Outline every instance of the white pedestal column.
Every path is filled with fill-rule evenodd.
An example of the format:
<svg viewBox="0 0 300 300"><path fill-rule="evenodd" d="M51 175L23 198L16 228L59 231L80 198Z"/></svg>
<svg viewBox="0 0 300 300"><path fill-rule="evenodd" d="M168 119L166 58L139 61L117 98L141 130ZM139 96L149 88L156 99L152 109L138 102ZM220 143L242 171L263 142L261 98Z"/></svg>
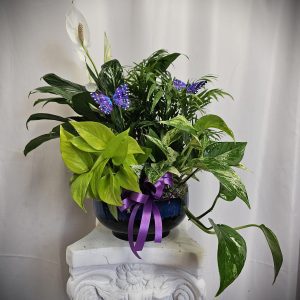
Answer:
<svg viewBox="0 0 300 300"><path fill-rule="evenodd" d="M152 299L177 300L205 300L205 283L201 275L201 249L198 244L189 237L183 226L172 231L169 236L163 239L162 243L146 242L144 249L140 253L142 260L137 259L130 249L128 242L115 238L112 233L100 224L89 234L77 242L67 247L66 256L70 271L70 277L67 284L67 292L70 298L76 300L148 300Z"/></svg>

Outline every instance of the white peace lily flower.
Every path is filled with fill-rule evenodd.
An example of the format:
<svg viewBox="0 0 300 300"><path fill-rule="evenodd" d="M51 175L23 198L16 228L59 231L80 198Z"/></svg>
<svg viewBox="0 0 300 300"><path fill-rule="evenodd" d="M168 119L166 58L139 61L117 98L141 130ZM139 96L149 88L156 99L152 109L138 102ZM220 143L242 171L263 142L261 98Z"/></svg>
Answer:
<svg viewBox="0 0 300 300"><path fill-rule="evenodd" d="M73 5L72 5L71 9L67 12L66 17L66 29L70 38L72 42L79 46L89 47L90 38L90 35L88 26L85 18L81 12Z"/></svg>
<svg viewBox="0 0 300 300"><path fill-rule="evenodd" d="M98 88L96 84L92 82L91 82L87 84L86 83L85 88L86 90L91 93L96 91Z"/></svg>

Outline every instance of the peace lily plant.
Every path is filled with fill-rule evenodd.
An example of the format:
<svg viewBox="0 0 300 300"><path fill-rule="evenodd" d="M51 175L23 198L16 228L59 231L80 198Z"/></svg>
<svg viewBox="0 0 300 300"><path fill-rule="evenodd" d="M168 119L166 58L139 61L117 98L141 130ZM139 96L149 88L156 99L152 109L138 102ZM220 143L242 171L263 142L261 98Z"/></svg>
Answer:
<svg viewBox="0 0 300 300"><path fill-rule="evenodd" d="M204 232L217 237L218 243L217 257L220 277L220 286L215 296L223 292L239 275L245 263L247 251L246 243L239 230L249 227L257 227L264 235L272 254L274 265L274 283L279 272L283 260L279 243L274 233L264 225L250 224L233 228L209 219L210 227L204 225L203 220L216 206L217 201L233 201L239 197L250 209L249 199L245 187L235 169L243 169L242 160L247 143L235 141L233 132L221 117L213 114L206 114L205 109L211 102L230 95L220 89L207 87L216 78L210 75L202 77L197 80L184 82L173 77L169 70L170 66L181 54L159 50L140 62L130 67L123 67L117 59L112 59L109 43L105 35L104 64L98 70L89 53L89 30L83 16L74 6L67 15L67 31L72 41L77 45L80 56L84 59L90 82L86 85L77 84L53 74L42 76L47 85L35 89L32 93L52 94L52 96L35 100L34 105L54 103L68 106L75 112L71 116L65 117L47 113L35 113L30 116L26 123L37 120L52 120L60 122L50 132L35 138L27 144L24 151L25 155L45 142L60 137L60 147L62 158L66 166L73 174L70 182L72 198L83 210L85 198L90 198L107 203L109 209L117 220L118 210L124 203L123 191L130 191L139 195L144 181L153 185L167 177L173 181L165 187L170 193L176 188L183 186L191 178L198 180L197 175L204 171L213 174L219 182L219 189L210 208L198 216L194 215L187 206L183 207L188 219Z"/></svg>

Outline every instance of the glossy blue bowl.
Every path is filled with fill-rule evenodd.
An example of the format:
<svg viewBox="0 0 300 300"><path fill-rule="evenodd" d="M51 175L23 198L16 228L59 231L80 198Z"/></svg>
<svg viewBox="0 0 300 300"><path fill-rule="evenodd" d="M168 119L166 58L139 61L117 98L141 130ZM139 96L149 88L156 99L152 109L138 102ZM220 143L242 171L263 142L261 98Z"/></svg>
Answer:
<svg viewBox="0 0 300 300"><path fill-rule="evenodd" d="M159 209L162 220L163 230L163 237L167 236L171 230L175 228L179 223L181 223L185 216L183 206L188 206L188 192L186 192L184 196L175 198L168 199L156 200L155 203ZM97 200L93 200L94 208L96 216L100 223L111 230L115 236L123 240L128 240L128 224L131 213L126 210L122 212L118 209L118 220L116 220L110 212L108 206L105 202ZM141 219L143 207L141 206L138 211L135 219L134 232L134 239L136 239ZM152 215L147 238L147 242L148 241L154 240L155 229L153 217Z"/></svg>

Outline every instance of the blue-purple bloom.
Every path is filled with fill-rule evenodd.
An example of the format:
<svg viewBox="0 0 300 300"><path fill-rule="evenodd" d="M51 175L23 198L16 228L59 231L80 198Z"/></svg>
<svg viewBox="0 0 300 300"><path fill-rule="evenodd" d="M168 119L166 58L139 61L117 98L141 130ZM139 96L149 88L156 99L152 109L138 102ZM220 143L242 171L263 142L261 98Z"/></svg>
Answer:
<svg viewBox="0 0 300 300"><path fill-rule="evenodd" d="M98 104L99 108L99 110L105 114L109 114L111 113L113 109L113 105L112 102L109 97L98 91L90 93L94 101Z"/></svg>
<svg viewBox="0 0 300 300"><path fill-rule="evenodd" d="M208 82L204 80L202 81L200 81L192 83L189 85L188 85L187 89L187 93L191 93L196 94L199 90L200 89L205 86L205 84Z"/></svg>
<svg viewBox="0 0 300 300"><path fill-rule="evenodd" d="M185 88L186 88L186 92L191 94L191 93L195 94L208 82L205 80L201 81L197 81L190 84L187 84L180 80L176 79L173 80L173 85L175 89L179 91Z"/></svg>
<svg viewBox="0 0 300 300"><path fill-rule="evenodd" d="M176 79L174 79L173 82L173 84L176 90L180 90L179 91L185 88L186 88L186 83L183 82L183 81Z"/></svg>
<svg viewBox="0 0 300 300"><path fill-rule="evenodd" d="M122 85L120 85L116 90L113 96L113 100L116 105L125 110L129 108L130 104L129 95L129 91L127 83Z"/></svg>

